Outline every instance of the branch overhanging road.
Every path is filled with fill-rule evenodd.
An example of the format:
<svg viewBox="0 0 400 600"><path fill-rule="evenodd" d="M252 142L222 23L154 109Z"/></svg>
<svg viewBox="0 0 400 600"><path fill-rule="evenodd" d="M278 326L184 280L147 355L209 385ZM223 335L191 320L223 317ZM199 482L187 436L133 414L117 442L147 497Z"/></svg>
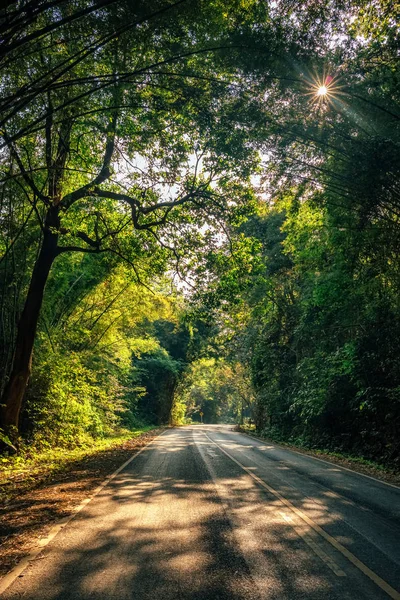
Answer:
<svg viewBox="0 0 400 600"><path fill-rule="evenodd" d="M156 598L163 600L327 600L400 599L400 497L400 489L321 461L233 432L232 427L201 425L169 430L159 437L128 465L61 531L2 595L5 600L21 598L25 600L148 600Z"/></svg>

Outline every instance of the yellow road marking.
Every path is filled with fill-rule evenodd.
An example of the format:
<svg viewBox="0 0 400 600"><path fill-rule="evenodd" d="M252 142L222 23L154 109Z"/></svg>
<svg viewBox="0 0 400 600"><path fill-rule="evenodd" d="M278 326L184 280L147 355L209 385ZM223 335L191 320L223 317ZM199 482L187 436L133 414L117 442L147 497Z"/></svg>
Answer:
<svg viewBox="0 0 400 600"><path fill-rule="evenodd" d="M400 594L384 580L369 568L352 553L333 537L326 532L310 518L277 491L266 483L249 469L232 456L216 442L209 437L207 433L205 434L209 441L215 445L229 458L242 469L261 486L281 501L287 507L297 515L352 563L356 567L386 593L390 597L394 600L400 600Z"/></svg>
<svg viewBox="0 0 400 600"><path fill-rule="evenodd" d="M327 555L313 538L308 534L305 526L301 527L297 526L289 516L284 514L285 513L280 513L284 520L292 526L296 532L303 540L314 552L337 576L342 577L346 577L346 573Z"/></svg>

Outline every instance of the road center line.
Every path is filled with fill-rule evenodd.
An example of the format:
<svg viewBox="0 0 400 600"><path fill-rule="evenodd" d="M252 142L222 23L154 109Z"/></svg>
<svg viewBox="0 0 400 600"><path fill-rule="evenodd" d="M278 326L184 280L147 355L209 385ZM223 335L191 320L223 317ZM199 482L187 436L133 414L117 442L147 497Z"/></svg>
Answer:
<svg viewBox="0 0 400 600"><path fill-rule="evenodd" d="M333 537L326 532L316 523L304 513L283 496L276 490L264 482L261 478L254 474L252 470L245 466L231 455L221 446L205 433L208 440L217 447L229 458L242 469L254 480L261 486L281 501L285 506L291 510L328 542L346 558L365 575L370 579L390 597L394 600L400 600L400 594L384 580L378 575L370 569L345 547Z"/></svg>

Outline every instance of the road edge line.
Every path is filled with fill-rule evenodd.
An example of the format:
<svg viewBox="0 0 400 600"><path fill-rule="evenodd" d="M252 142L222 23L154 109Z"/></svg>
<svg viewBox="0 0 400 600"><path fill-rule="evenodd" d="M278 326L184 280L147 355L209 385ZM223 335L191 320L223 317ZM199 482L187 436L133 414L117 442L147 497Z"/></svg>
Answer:
<svg viewBox="0 0 400 600"><path fill-rule="evenodd" d="M283 504L297 515L345 557L350 562L372 581L389 596L394 600L400 600L400 593L373 571L344 546L322 528L275 489L270 486L262 479L256 475L249 469L242 464L225 450L216 442L206 434L206 437L216 446L229 458L240 467L257 483L281 501Z"/></svg>
<svg viewBox="0 0 400 600"><path fill-rule="evenodd" d="M34 548L24 557L17 564L12 570L0 579L0 595L4 593L29 565L42 551L72 519L98 495L117 475L157 439L169 430L165 429L152 440L132 456L110 475L105 478L102 483L97 486L91 495L86 498L77 506L73 509L71 514L55 523L51 528L47 536L39 540Z"/></svg>

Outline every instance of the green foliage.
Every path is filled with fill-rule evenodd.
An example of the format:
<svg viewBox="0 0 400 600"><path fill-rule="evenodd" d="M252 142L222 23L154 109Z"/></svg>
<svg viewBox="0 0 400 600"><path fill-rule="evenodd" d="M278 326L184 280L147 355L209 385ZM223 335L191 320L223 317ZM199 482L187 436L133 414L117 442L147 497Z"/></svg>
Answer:
<svg viewBox="0 0 400 600"><path fill-rule="evenodd" d="M230 227L230 242L217 249L207 267L216 275L207 277L207 289L197 301L198 314L219 326L209 350L223 352L250 370L256 396L255 419L258 431L267 431L279 440L297 440L304 444L345 451L389 462L399 462L400 385L399 317L400 278L399 257L399 64L396 58L399 28L391 17L388 2L364 3L311 3L304 7L289 1L278 3L274 14L284 29L287 43L299 38L305 54L297 64L295 81L285 82L285 78L269 86L266 125L258 128L261 162L257 175L257 190L262 193L256 212ZM251 246L253 269L237 268L238 244ZM318 102L312 100L317 80L329 84L329 94ZM333 41L335 35L341 36L340 44ZM312 58L303 58L310 50Z"/></svg>
<svg viewBox="0 0 400 600"><path fill-rule="evenodd" d="M243 422L244 417L252 417L252 411L254 399L253 391L247 374L240 363L230 363L223 359L202 358L193 362L184 377L177 392L177 410L180 415L180 422L184 421L184 415L194 421L198 422L202 421L206 423L231 422Z"/></svg>
<svg viewBox="0 0 400 600"><path fill-rule="evenodd" d="M183 321L178 318L174 320L155 320L146 326L152 332L158 345L153 350L143 353L132 362L136 371L135 382L146 391L138 402L138 412L144 419L156 423L180 424L184 416L183 409L179 400L176 396L177 387L188 365L188 356L191 339L190 331Z"/></svg>
<svg viewBox="0 0 400 600"><path fill-rule="evenodd" d="M182 3L160 6L158 2L120 2L88 7L80 0L73 1L55 11L42 1L31 15L23 11L3 45L1 118L3 145L0 167L3 188L0 197L0 373L3 387L12 371L17 327L31 305L28 289L43 270L38 257L48 241L54 242L50 275L36 292L35 313L26 323L35 323L40 312L31 380L23 410L22 432L26 437L65 445L108 435L122 426L135 427L141 421L181 423L204 415L204 421L255 419L258 430L267 430L277 438L359 453L389 461L399 460L400 391L399 146L399 30L389 2L310 2L303 6L290 0L270 4L253 0ZM188 279L181 285L188 299L185 304L169 280L177 275ZM316 82L328 84L329 94L315 101ZM24 368L28 378L29 357L27 352Z"/></svg>
<svg viewBox="0 0 400 600"><path fill-rule="evenodd" d="M0 484L1 488L0 497L1 501L6 503L16 496L20 496L24 491L36 487L39 482L47 481L59 473L65 473L75 468L82 460L83 464L88 458L97 458L100 462L104 452L122 449L127 441L131 441L152 429L154 426L142 426L133 430L121 430L106 438L88 438L79 444L69 444L68 447L49 444L45 436L36 439L34 444L21 443L17 454L11 456L3 454L0 458Z"/></svg>
<svg viewBox="0 0 400 600"><path fill-rule="evenodd" d="M176 300L172 297L168 298L160 291L153 293L135 283L128 268L102 260L85 257L77 260L75 255L63 258L62 267L51 275L36 342L32 374L25 400L21 431L35 446L68 447L90 443L90 440L109 437L123 428L134 430L141 427L143 423L158 421L149 408L152 401L152 388L148 389L140 380L143 371L149 369L149 382L153 376L147 357L161 351L157 331L164 343L173 347L177 341L170 339L176 326L177 312ZM169 422L168 405L163 410L162 422ZM167 364L169 359L168 353L162 349Z"/></svg>

